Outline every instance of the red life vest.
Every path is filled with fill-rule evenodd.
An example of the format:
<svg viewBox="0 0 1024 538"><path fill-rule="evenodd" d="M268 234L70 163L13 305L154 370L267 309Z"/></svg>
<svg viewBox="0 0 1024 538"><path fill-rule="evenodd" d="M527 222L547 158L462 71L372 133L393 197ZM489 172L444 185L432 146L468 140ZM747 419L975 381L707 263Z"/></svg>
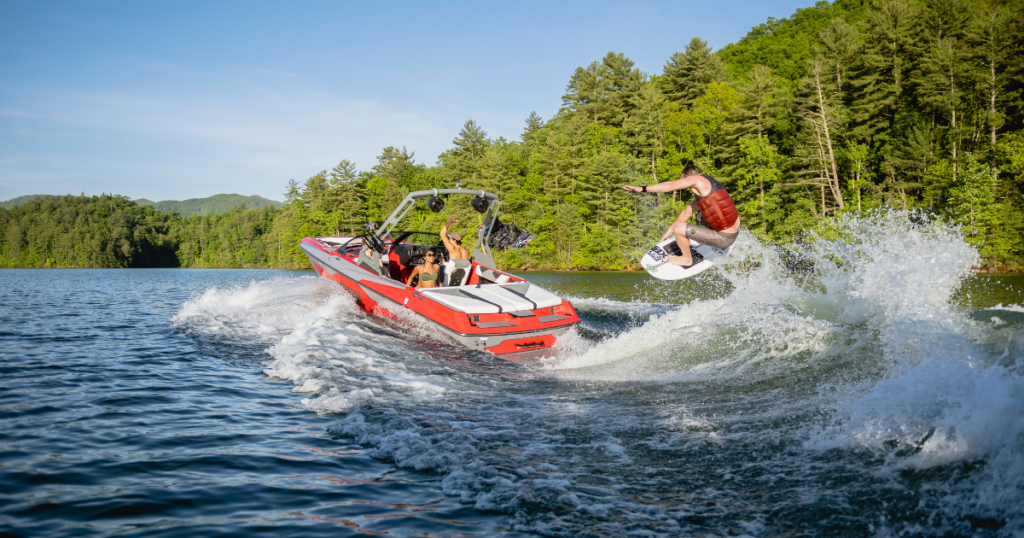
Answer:
<svg viewBox="0 0 1024 538"><path fill-rule="evenodd" d="M735 225L738 219L738 213L731 198L725 189L718 189L706 196L702 197L698 200L698 206L701 211L701 216L704 221L714 229L721 232Z"/></svg>

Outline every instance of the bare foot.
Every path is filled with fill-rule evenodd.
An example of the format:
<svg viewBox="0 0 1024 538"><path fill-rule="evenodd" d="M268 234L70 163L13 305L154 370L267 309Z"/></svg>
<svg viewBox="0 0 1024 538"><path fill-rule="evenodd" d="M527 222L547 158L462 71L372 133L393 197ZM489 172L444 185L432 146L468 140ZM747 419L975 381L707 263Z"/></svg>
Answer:
<svg viewBox="0 0 1024 538"><path fill-rule="evenodd" d="M683 267L684 268L688 268L693 265L691 257L675 256L669 256L668 260L671 264Z"/></svg>

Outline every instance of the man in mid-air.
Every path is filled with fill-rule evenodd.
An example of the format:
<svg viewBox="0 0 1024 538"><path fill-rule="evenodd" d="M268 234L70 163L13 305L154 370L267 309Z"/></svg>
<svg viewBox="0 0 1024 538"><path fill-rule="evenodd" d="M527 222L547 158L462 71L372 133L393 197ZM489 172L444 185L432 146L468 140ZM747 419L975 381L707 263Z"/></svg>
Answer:
<svg viewBox="0 0 1024 538"><path fill-rule="evenodd" d="M461 246L461 242L462 238L460 233L456 232L448 233L448 227L457 220L458 215L453 215L447 221L440 231L440 237L449 254L450 260L454 260L463 259L468 260L470 257L470 252Z"/></svg>
<svg viewBox="0 0 1024 538"><path fill-rule="evenodd" d="M732 245L737 238L740 226L740 219L734 204L724 187L712 177L703 173L697 166L691 163L684 168L681 179L640 187L626 185L622 188L628 192L634 193L647 192L659 193L690 189L696 197L668 228L659 242L665 240L674 235L683 255L667 257L670 263L687 268L693 264L690 248L690 238L714 248L725 249ZM688 224L688 219L699 210L700 226Z"/></svg>

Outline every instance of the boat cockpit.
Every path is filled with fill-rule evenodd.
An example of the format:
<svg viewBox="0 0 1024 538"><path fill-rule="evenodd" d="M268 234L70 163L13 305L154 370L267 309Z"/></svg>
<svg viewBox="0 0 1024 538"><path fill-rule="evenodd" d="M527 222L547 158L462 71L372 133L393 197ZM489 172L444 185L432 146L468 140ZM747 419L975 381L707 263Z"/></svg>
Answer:
<svg viewBox="0 0 1024 538"><path fill-rule="evenodd" d="M406 284L415 267L425 263L425 254L430 251L437 253L441 267L441 285L447 287L497 283L516 282L522 279L472 260L451 260L447 248L439 242L438 232L402 231L393 231L389 236L382 238L372 233L351 237L319 237L320 241L332 247L338 255L349 258L354 261L358 259L366 244L370 250L375 251L379 260L376 273L384 277ZM418 284L415 280L409 284L414 287Z"/></svg>

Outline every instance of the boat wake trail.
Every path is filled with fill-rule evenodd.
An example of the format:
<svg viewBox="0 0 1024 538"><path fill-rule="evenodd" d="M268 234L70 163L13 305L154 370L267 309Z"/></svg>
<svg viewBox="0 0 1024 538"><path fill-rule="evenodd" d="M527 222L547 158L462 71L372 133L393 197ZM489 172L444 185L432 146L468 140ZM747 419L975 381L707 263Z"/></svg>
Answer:
<svg viewBox="0 0 1024 538"><path fill-rule="evenodd" d="M906 213L880 212L869 216L838 219L818 236L781 252L742 234L730 264L692 279L706 294L691 294L693 283L637 289L643 301L623 302L600 298L572 298L583 322L555 346L554 353L528 368L451 344L411 321L383 322L367 317L332 283L312 278L271 280L235 289L211 290L185 304L171 321L196 339L263 345L268 377L292 383L300 404L313 412L339 414L334 432L370 447L374 456L402 467L440 473L444 491L482 510L511 513L516 529L554 536L693 533L740 534L1014 535L1024 531L1024 308L1015 304L970 312L951 299L979 258L956 230L936 223L909 224Z"/></svg>

